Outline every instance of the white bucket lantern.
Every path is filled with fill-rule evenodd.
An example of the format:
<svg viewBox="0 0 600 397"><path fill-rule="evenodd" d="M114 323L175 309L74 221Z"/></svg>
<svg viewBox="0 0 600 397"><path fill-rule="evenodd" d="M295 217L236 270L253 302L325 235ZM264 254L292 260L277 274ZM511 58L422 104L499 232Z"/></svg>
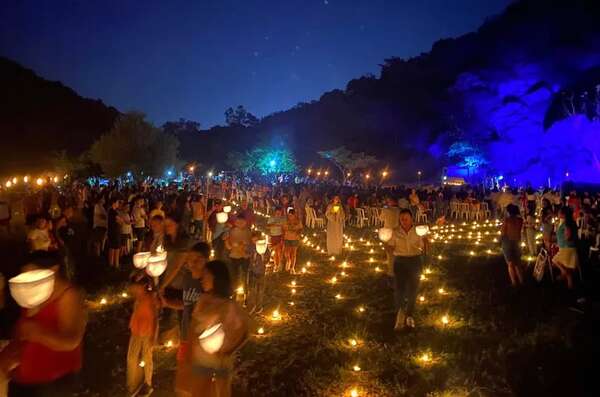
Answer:
<svg viewBox="0 0 600 397"><path fill-rule="evenodd" d="M39 306L48 300L52 294L54 286L55 276L53 271L48 269L40 269L22 273L17 276L10 279L9 282L10 293L19 306L28 309L34 308Z"/></svg>
<svg viewBox="0 0 600 397"><path fill-rule="evenodd" d="M427 225L418 225L420 226L416 226L415 230L417 235L422 237L429 233L429 226Z"/></svg>
<svg viewBox="0 0 600 397"><path fill-rule="evenodd" d="M265 240L258 240L256 243L256 249L257 253L261 255L265 254L265 253L267 249L267 241Z"/></svg>
<svg viewBox="0 0 600 397"><path fill-rule="evenodd" d="M134 266L138 269L142 269L146 267L148 263L148 260L152 253L148 252L138 252L140 253L136 253L133 257L133 262Z"/></svg>
<svg viewBox="0 0 600 397"><path fill-rule="evenodd" d="M221 322L208 328L198 337L200 345L203 349L205 351L210 354L213 354L219 351L223 344L225 335Z"/></svg>
<svg viewBox="0 0 600 397"><path fill-rule="evenodd" d="M166 269L167 265L167 252L162 249L162 246L158 246L156 254L150 255L147 259L146 273L152 277L159 277L163 274Z"/></svg>
<svg viewBox="0 0 600 397"><path fill-rule="evenodd" d="M391 240L393 233L393 229L389 228L380 228L378 231L378 235L380 240L383 242L387 242L390 240Z"/></svg>
<svg viewBox="0 0 600 397"><path fill-rule="evenodd" d="M223 212L227 214L229 214L230 213L232 209L231 206L224 206L223 208Z"/></svg>
<svg viewBox="0 0 600 397"><path fill-rule="evenodd" d="M220 212L216 214L217 222L221 224L224 224L228 219L228 214L225 212Z"/></svg>

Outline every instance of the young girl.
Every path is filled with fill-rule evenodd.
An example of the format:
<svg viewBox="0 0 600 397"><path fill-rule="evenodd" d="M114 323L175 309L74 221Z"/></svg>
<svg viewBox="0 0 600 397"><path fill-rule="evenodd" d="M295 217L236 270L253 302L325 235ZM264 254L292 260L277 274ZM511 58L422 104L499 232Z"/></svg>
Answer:
<svg viewBox="0 0 600 397"><path fill-rule="evenodd" d="M519 215L519 208L513 204L509 204L506 209L508 215L503 223L501 235L502 247L505 259L507 263L509 276L513 287L516 287L523 284L523 277L520 265L521 252L520 248L521 232L523 225L523 220Z"/></svg>
<svg viewBox="0 0 600 397"><path fill-rule="evenodd" d="M157 295L152 289L152 280L142 274L138 274L129 288L129 291L135 300L133 313L132 313L129 326L131 331L127 357L127 388L130 394L137 393L136 396L148 396L152 393L153 357L153 347L155 343L158 323L157 322L159 303Z"/></svg>
<svg viewBox="0 0 600 397"><path fill-rule="evenodd" d="M563 207L559 212L559 225L556 234L559 251L553 258L554 265L558 267L561 273L561 278L566 280L569 289L573 289L573 279L572 274L575 269L579 266L578 257L576 246L577 240L577 226L573 218L573 214L571 208L567 207Z"/></svg>
<svg viewBox="0 0 600 397"><path fill-rule="evenodd" d="M292 275L296 273L295 267L297 259L297 251L298 251L300 235L299 234L303 227L293 209L290 209L287 216L287 222L283 225L284 237L284 254L286 265L286 271L289 271Z"/></svg>

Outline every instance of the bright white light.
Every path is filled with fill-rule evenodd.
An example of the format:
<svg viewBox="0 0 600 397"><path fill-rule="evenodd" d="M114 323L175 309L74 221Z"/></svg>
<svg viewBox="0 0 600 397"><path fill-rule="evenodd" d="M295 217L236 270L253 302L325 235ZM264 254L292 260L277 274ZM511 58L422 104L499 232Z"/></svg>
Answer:
<svg viewBox="0 0 600 397"><path fill-rule="evenodd" d="M47 269L40 269L22 273L15 277L9 279L9 287L11 295L20 307L29 309L36 307L46 302L53 292L54 284L54 271Z"/></svg>
<svg viewBox="0 0 600 397"><path fill-rule="evenodd" d="M208 328L198 337L201 346L208 354L213 354L220 350L223 344L225 335L221 322Z"/></svg>

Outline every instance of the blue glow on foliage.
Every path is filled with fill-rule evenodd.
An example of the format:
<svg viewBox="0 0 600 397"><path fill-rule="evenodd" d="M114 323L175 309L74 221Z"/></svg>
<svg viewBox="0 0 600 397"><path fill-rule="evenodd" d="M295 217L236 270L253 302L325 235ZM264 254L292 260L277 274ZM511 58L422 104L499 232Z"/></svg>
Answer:
<svg viewBox="0 0 600 397"><path fill-rule="evenodd" d="M544 130L544 119L556 95L560 95L560 87L567 86L580 75L579 66L567 59L565 62L516 63L512 68L485 70L475 73L465 73L458 78L452 91L461 95L465 113L470 115L470 124L463 126L466 132L464 139L470 142L476 142L487 164L480 164L479 158L468 150L458 150L447 154L456 167L449 167L448 174L471 177L475 179L494 176L499 180L505 179L518 184L530 184L535 187L548 185L550 180L557 185L567 179L577 182L600 183L600 120L589 118L583 115L571 115L553 123L548 129ZM429 153L433 154L430 146Z"/></svg>

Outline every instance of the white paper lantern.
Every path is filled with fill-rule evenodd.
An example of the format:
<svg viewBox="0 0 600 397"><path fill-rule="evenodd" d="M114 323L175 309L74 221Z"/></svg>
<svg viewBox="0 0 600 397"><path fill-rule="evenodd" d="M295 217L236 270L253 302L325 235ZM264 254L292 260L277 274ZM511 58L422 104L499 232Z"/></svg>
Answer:
<svg viewBox="0 0 600 397"><path fill-rule="evenodd" d="M29 309L39 306L48 300L52 294L54 286L55 276L53 271L49 269L40 269L22 273L17 276L10 279L9 284L10 291L12 296L19 306Z"/></svg>
<svg viewBox="0 0 600 397"><path fill-rule="evenodd" d="M152 277L160 277L165 271L167 266L167 262L166 258L168 252L164 251L150 256L147 260L146 273Z"/></svg>
<svg viewBox="0 0 600 397"><path fill-rule="evenodd" d="M142 269L146 267L148 262L148 258L151 256L151 252L140 252L133 255L133 262L134 266L138 269Z"/></svg>
<svg viewBox="0 0 600 397"><path fill-rule="evenodd" d="M387 242L392 239L393 231L391 228L380 228L378 232L379 239L383 242Z"/></svg>
<svg viewBox="0 0 600 397"><path fill-rule="evenodd" d="M417 235L422 237L429 233L429 227L426 225L420 225L415 227L416 231L415 229Z"/></svg>
<svg viewBox="0 0 600 397"><path fill-rule="evenodd" d="M266 252L267 248L267 241L265 240L258 240L256 243L256 250L258 254L262 255Z"/></svg>
<svg viewBox="0 0 600 397"><path fill-rule="evenodd" d="M232 209L231 206L224 206L223 208L223 212L227 213L226 214L230 213Z"/></svg>
<svg viewBox="0 0 600 397"><path fill-rule="evenodd" d="M198 337L200 345L208 354L213 354L219 351L223 344L225 335L221 322L208 328Z"/></svg>
<svg viewBox="0 0 600 397"><path fill-rule="evenodd" d="M228 218L228 214L224 212L220 212L216 214L217 222L221 224L227 222Z"/></svg>

